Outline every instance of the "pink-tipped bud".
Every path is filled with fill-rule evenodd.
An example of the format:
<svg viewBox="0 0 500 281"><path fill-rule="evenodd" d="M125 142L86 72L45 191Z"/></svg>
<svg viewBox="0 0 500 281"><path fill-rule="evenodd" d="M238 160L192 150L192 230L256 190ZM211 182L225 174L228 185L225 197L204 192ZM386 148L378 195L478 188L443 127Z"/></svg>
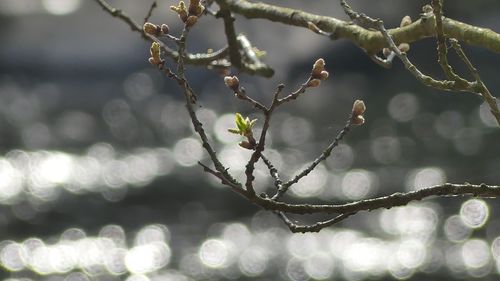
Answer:
<svg viewBox="0 0 500 281"><path fill-rule="evenodd" d="M224 78L224 82L227 87L231 89L235 92L237 92L239 89L239 79L235 76L227 76Z"/></svg>
<svg viewBox="0 0 500 281"><path fill-rule="evenodd" d="M307 83L307 87L317 87L321 84L321 80L319 79L312 79Z"/></svg>

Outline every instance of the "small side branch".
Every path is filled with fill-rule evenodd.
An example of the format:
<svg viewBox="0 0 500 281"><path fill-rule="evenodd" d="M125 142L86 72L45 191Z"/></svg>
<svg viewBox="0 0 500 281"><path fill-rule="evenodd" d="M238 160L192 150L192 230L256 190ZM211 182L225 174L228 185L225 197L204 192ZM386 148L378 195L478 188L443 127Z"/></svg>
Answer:
<svg viewBox="0 0 500 281"><path fill-rule="evenodd" d="M282 188L283 183L276 168L267 157L264 156L266 155L261 154L261 158L269 170L270 175L275 181L275 183L274 184L277 189L278 190Z"/></svg>
<svg viewBox="0 0 500 281"><path fill-rule="evenodd" d="M455 51L460 58L465 64L476 81L473 86L481 95L488 105L492 114L495 118L499 126L500 124L500 110L496 99L490 92L486 86L481 79L478 71L471 62L464 52L459 43L458 40L451 38L450 42Z"/></svg>
<svg viewBox="0 0 500 281"><path fill-rule="evenodd" d="M245 173L247 177L246 184L245 184L247 191L251 192L251 193L255 194L253 186L253 182L255 178L253 174L255 163L261 158L261 154L264 150L265 146L266 135L269 128L271 117L274 110L278 105L278 98L280 94L284 88L284 84L279 84L274 94L272 103L269 109L265 110L264 113L265 118L263 126L259 140L254 152L253 152L251 157L246 166Z"/></svg>
<svg viewBox="0 0 500 281"><path fill-rule="evenodd" d="M317 158L301 172L292 179L283 184L282 186L272 198L272 199L276 200L286 193L289 187L296 183L302 178L307 175L316 168L317 165L330 156L333 149L338 146L341 139L350 131L352 119L350 115L349 118L345 126L328 146L321 154L318 158Z"/></svg>
<svg viewBox="0 0 500 281"><path fill-rule="evenodd" d="M356 213L348 213L339 215L329 220L319 222L309 225L299 225L294 222L287 217L283 212L278 212L279 217L287 226L291 232L295 233L318 232L324 228L331 226L342 221L350 216Z"/></svg>
<svg viewBox="0 0 500 281"><path fill-rule="evenodd" d="M446 40L443 27L443 23L442 18L443 18L442 7L442 0L432 0L433 13L434 13L436 25L437 50L438 54L438 62L440 65L447 78L463 85L467 85L469 82L457 75L449 64L447 56L447 51Z"/></svg>
<svg viewBox="0 0 500 281"><path fill-rule="evenodd" d="M149 9L145 18L144 19L144 23L148 22L150 18L152 15L153 10L157 7L157 1L155 0L151 5Z"/></svg>

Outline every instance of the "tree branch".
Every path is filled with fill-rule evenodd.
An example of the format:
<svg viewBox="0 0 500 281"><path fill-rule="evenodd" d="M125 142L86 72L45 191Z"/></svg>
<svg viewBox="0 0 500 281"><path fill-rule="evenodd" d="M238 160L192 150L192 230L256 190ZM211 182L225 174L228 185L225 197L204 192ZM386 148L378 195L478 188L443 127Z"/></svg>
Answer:
<svg viewBox="0 0 500 281"><path fill-rule="evenodd" d="M364 211L370 211L383 208L388 209L399 206L403 206L413 201L419 201L425 198L436 196L463 196L468 195L476 197L486 197L495 198L500 197L500 186L482 184L476 185L468 183L460 184L445 183L445 184L419 189L420 190L404 193L395 193L391 195L357 201L351 203L341 204L321 204L317 205L309 204L292 204L275 201L269 198L255 197L251 199L252 202L268 210L297 214L330 213L334 213L343 214Z"/></svg>
<svg viewBox="0 0 500 281"><path fill-rule="evenodd" d="M290 25L298 26L308 28L308 22L312 22L322 30L331 33L331 39L347 39L364 49L367 53L372 54L376 53L388 45L384 38L380 33L366 29L332 17L322 16L313 14L298 10L267 4L260 2L254 3L244 0L219 0L219 2L224 2L232 12L240 14L248 18L259 18ZM477 27L447 18L443 18L443 30L448 36L453 37L470 45L481 46L495 52L500 52L500 35L490 29ZM434 17L430 18L422 18L407 26L388 30L389 33L397 44L405 42L410 43L429 37L434 37L436 34Z"/></svg>

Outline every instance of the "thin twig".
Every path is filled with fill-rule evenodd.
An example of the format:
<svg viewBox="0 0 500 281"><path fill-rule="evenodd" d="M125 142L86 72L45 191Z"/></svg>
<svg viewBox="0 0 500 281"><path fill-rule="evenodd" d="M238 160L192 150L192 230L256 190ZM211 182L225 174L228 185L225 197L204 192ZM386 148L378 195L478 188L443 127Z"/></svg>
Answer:
<svg viewBox="0 0 500 281"><path fill-rule="evenodd" d="M497 103L496 99L490 92L482 80L477 69L474 66L464 52L461 46L457 40L452 38L449 41L457 54L467 67L476 81L474 86L478 89L478 91L489 106L490 111L495 118L499 126L500 124L500 110Z"/></svg>
<svg viewBox="0 0 500 281"><path fill-rule="evenodd" d="M279 84L274 94L272 103L268 109L264 111L265 120L262 128L260 137L257 145L251 157L246 166L245 172L246 176L246 182L245 186L248 192L255 195L253 186L253 182L255 178L253 174L255 164L259 159L263 150L264 150L265 146L266 135L270 124L270 120L273 112L275 108L279 105L278 98L280 94L284 88L284 84Z"/></svg>
<svg viewBox="0 0 500 281"><path fill-rule="evenodd" d="M271 199L277 200L278 199L287 192L288 188L292 185L296 183L302 178L307 175L316 168L318 164L330 156L333 149L338 146L341 139L350 131L351 125L351 121L352 119L350 115L348 120L343 128L334 139L321 154L318 158L317 158L302 171L293 178L282 185L282 189L281 187Z"/></svg>
<svg viewBox="0 0 500 281"><path fill-rule="evenodd" d="M434 13L436 25L437 48L438 56L438 62L440 65L447 78L461 84L466 85L470 82L462 78L454 72L448 61L447 54L447 49L445 36L444 31L442 17L443 19L442 6L442 0L432 0L433 13Z"/></svg>
<svg viewBox="0 0 500 281"><path fill-rule="evenodd" d="M301 94L305 93L306 89L308 88L308 84L311 79L311 77L309 77L307 81L303 84L297 90L282 98L277 100L277 104L280 105L286 102L297 99Z"/></svg>
<svg viewBox="0 0 500 281"><path fill-rule="evenodd" d="M278 191L281 188L283 183L276 168L272 163L266 156L261 153L261 158L265 164L268 168L269 172L271 176L275 181L275 183L274 184Z"/></svg>
<svg viewBox="0 0 500 281"><path fill-rule="evenodd" d="M244 88L243 87L239 87L234 93L236 97L240 99L248 102L252 104L253 107L260 110L264 112L268 110L266 106L255 100L249 96L247 94Z"/></svg>
<svg viewBox="0 0 500 281"><path fill-rule="evenodd" d="M242 188L241 184L237 184L228 179L220 172L214 170L209 167L201 162L198 162L199 165L203 167L205 172L207 172L220 179L222 184L226 185L230 187L236 192L242 195L246 196L246 191Z"/></svg>
<svg viewBox="0 0 500 281"><path fill-rule="evenodd" d="M178 83L183 90L186 102L186 107L195 130L200 137L203 146L209 155L217 171L222 174L225 179L235 185L240 185L240 183L230 175L228 171L220 161L217 156L215 151L210 144L207 136L203 128L203 124L198 119L193 107L193 103L196 97L185 76L184 54L186 47L187 36L189 32L189 28L185 25L184 26L180 40L176 42L178 45L178 51L179 55L177 60L178 66L177 71Z"/></svg>
<svg viewBox="0 0 500 281"><path fill-rule="evenodd" d="M152 15L153 10L157 7L157 3L156 0L154 0L149 9L145 18L144 19L144 23L148 22L150 18Z"/></svg>
<svg viewBox="0 0 500 281"><path fill-rule="evenodd" d="M283 221L287 226L291 232L295 233L318 232L324 228L331 226L347 218L352 215L357 213L349 213L341 214L331 219L324 221L319 222L309 225L299 225L290 220L283 212L278 212L278 217L283 220Z"/></svg>

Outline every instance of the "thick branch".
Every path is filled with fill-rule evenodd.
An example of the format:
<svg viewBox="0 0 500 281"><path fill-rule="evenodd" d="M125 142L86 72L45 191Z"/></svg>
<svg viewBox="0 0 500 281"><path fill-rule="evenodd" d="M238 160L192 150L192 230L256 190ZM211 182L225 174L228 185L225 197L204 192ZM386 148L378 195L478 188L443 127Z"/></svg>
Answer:
<svg viewBox="0 0 500 281"><path fill-rule="evenodd" d="M267 198L257 197L249 198L252 202L268 210L279 211L287 213L302 214L325 213L335 213L342 214L353 213L363 211L369 211L384 208L388 209L399 206L403 206L413 201L418 201L428 197L437 196L463 196L467 195L477 197L488 197L495 198L500 197L500 186L487 185L485 184L476 185L468 183L460 184L455 184L447 183L442 185L438 185L406 193L395 193L391 195L369 199L339 205L331 204L316 205L308 204L291 204L280 202Z"/></svg>
<svg viewBox="0 0 500 281"><path fill-rule="evenodd" d="M388 45L386 41L380 33L376 31L371 31L345 21L330 17L317 15L293 9L261 3L262 2L254 3L243 0L221 0L218 2L225 2L227 6L232 12L240 14L248 18L258 18L267 19L271 21L308 28L308 22L312 22L322 30L328 32L332 33L331 39L349 39L372 55ZM500 35L490 29L477 27L447 18L443 18L443 27L444 33L459 40L471 45L481 46L495 52L500 52ZM408 43L415 42L427 37L433 37L436 35L434 18L428 18L424 19L420 19L409 25L404 27L388 30L393 37L396 44L405 42Z"/></svg>

